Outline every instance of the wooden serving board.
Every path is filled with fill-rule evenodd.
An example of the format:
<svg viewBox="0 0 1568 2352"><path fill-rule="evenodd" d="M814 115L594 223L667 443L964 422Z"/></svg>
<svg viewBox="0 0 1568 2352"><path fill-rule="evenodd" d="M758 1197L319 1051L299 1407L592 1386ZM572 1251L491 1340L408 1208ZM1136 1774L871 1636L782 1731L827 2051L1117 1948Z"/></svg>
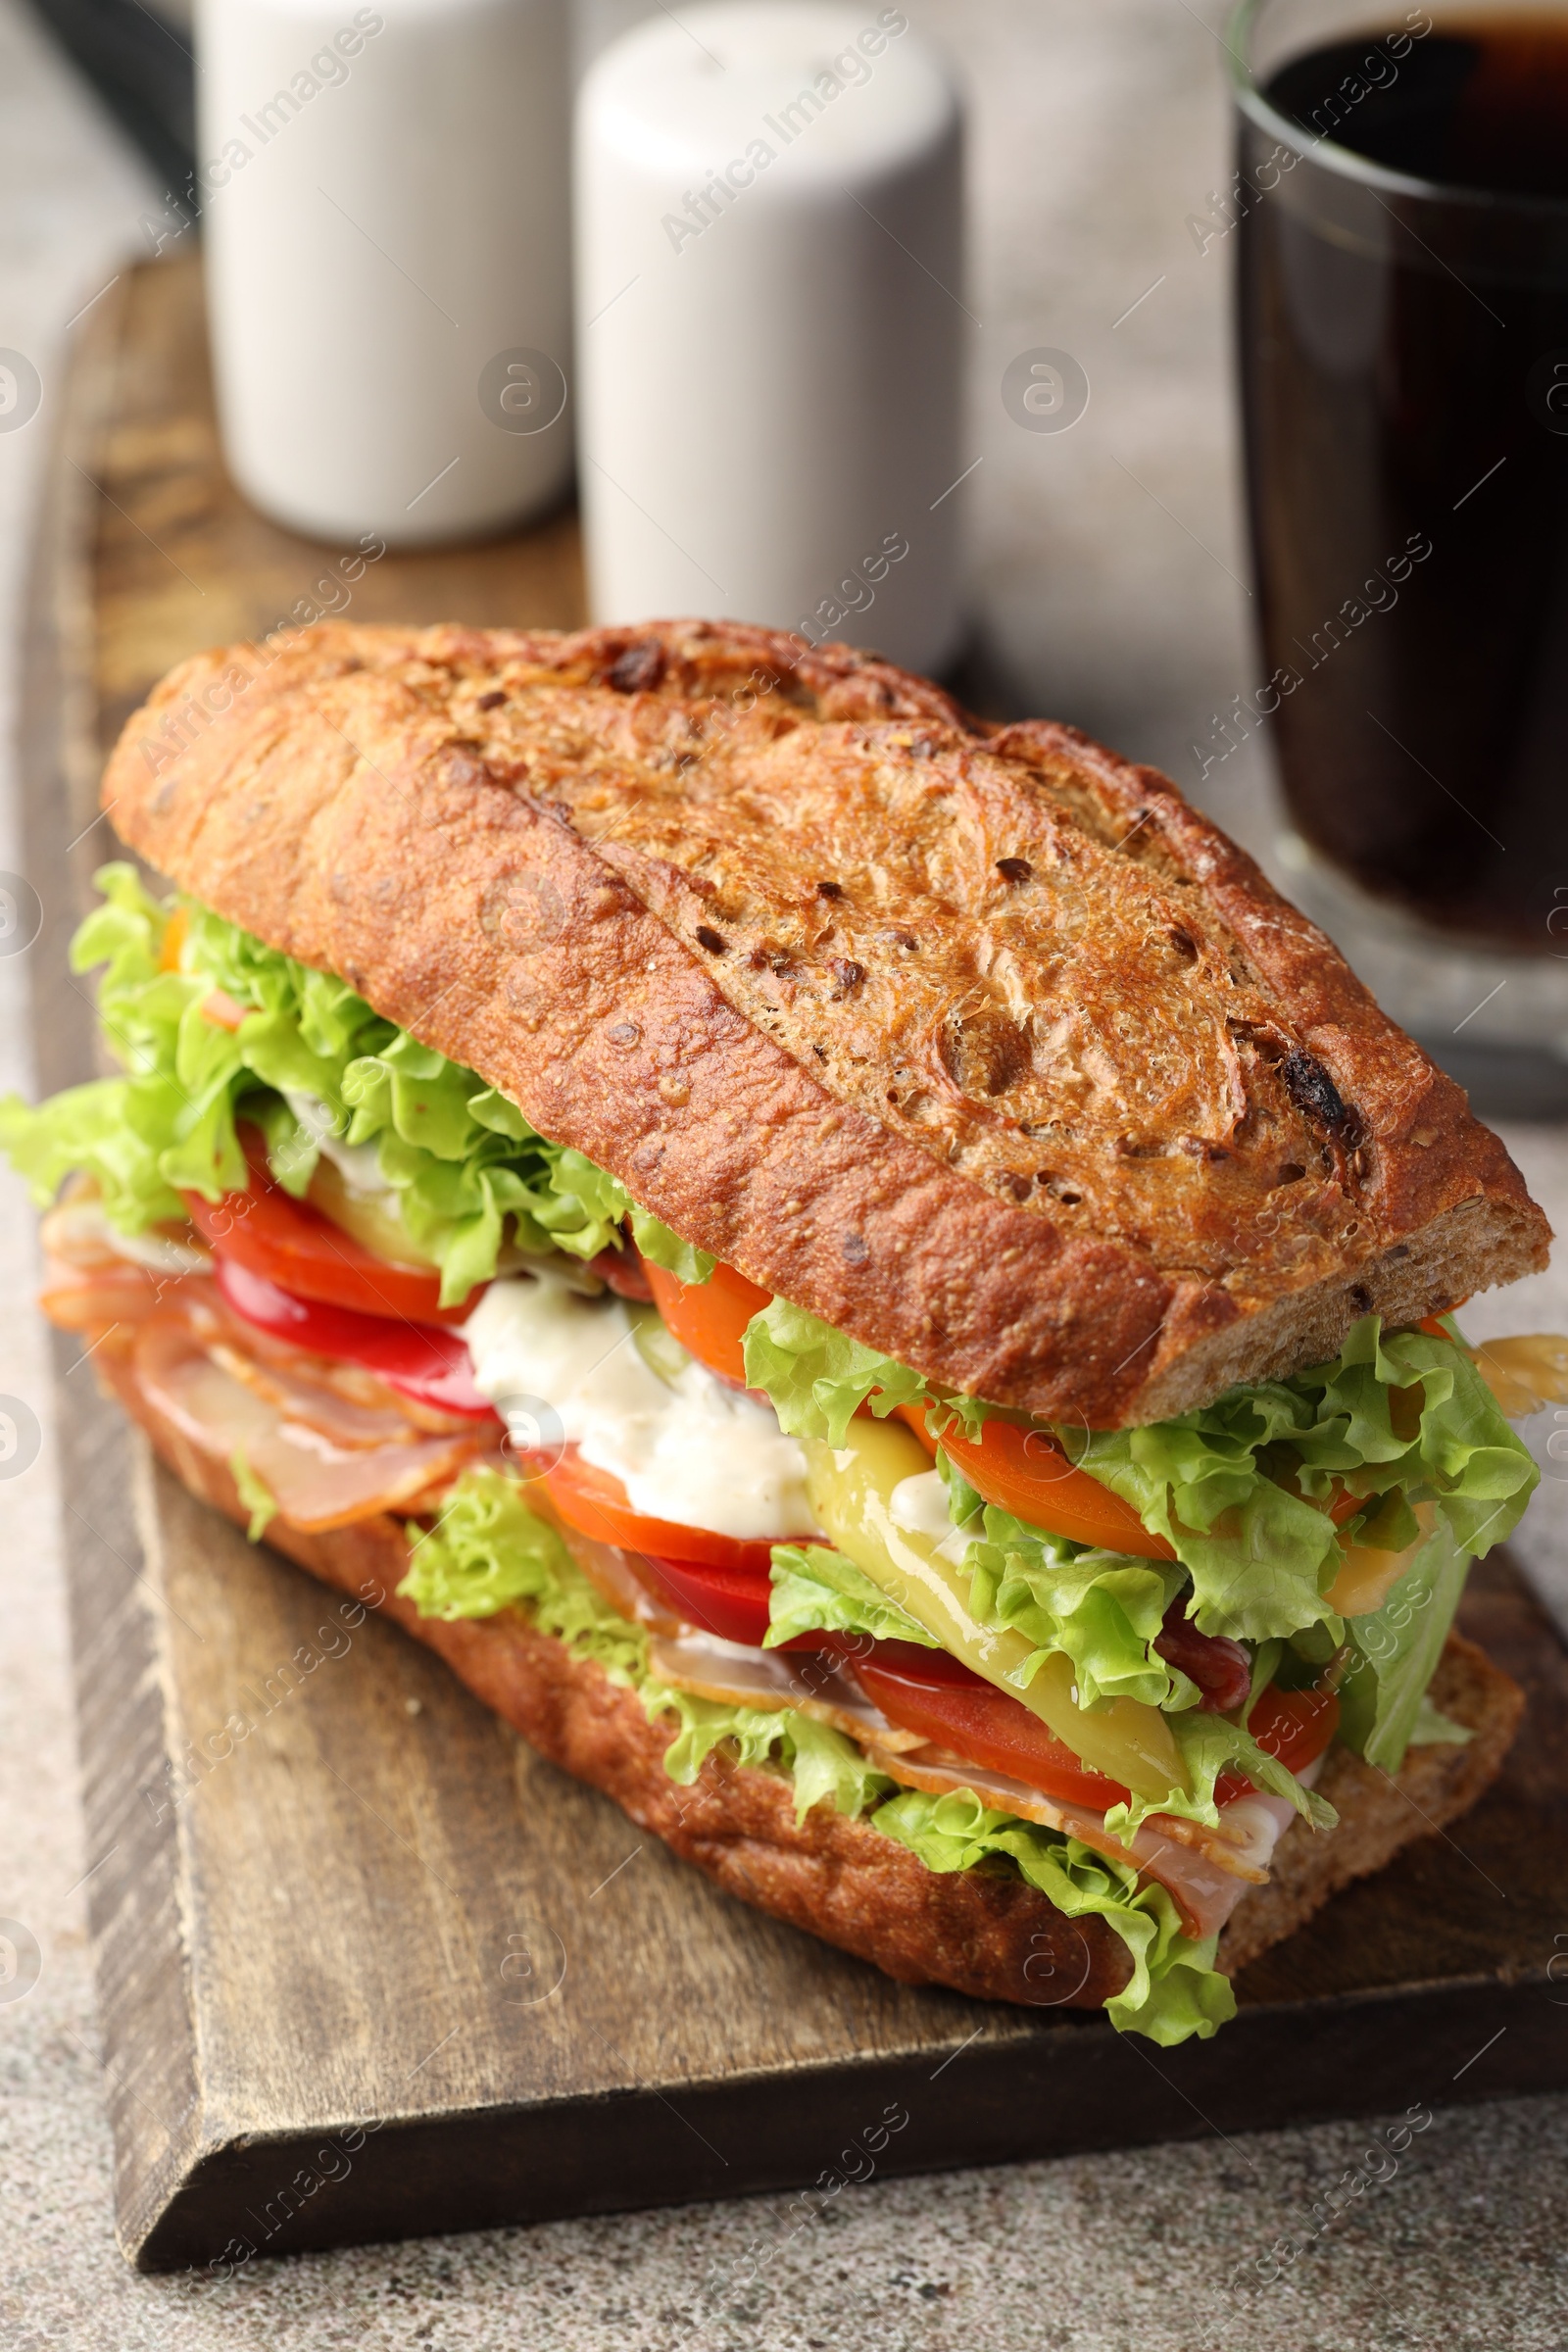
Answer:
<svg viewBox="0 0 1568 2352"><path fill-rule="evenodd" d="M1140 2142L1568 2082L1568 1996L1547 1972L1561 1946L1558 1870L1568 1846L1568 1662L1547 1619L1506 1561L1478 1572L1464 1621L1531 1694L1513 1763L1475 1814L1343 1897L1241 1980L1241 2016L1212 2042L1166 2053L1060 2008L1010 2009L909 1988L719 1894L593 1793L538 1760L398 1630L353 1608L183 1495L97 1393L74 1342L59 1347L63 1464L95 1948L122 2246L144 2268L243 2261L308 2246L742 2192ZM91 1007L63 952L108 836L93 814L101 753L126 712L168 663L205 644L262 630L311 598L365 616L570 625L582 616L575 526L566 514L527 536L455 554L384 557L348 582L338 558L267 524L240 504L220 468L207 384L199 278L183 261L134 270L89 318L60 419L27 669L28 872L47 909L36 961L40 1085L71 1083L91 1067ZM186 1753L228 1725L228 1752L193 1777Z"/></svg>

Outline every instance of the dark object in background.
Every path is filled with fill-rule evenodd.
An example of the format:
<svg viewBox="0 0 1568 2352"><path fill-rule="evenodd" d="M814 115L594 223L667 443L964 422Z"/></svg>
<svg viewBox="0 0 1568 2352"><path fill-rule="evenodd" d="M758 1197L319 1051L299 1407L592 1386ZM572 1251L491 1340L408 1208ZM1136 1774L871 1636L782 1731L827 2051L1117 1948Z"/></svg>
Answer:
<svg viewBox="0 0 1568 2352"><path fill-rule="evenodd" d="M178 196L186 190L194 165L194 68L190 36L175 24L135 0L32 0L36 13L147 157L169 192Z"/></svg>
<svg viewBox="0 0 1568 2352"><path fill-rule="evenodd" d="M1242 177L1258 191L1240 228L1241 337L1255 568L1286 793L1297 827L1336 868L1451 934L1542 956L1562 950L1568 843L1568 14L1442 14L1423 35L1401 28L1309 50L1265 76L1262 108L1243 102Z"/></svg>

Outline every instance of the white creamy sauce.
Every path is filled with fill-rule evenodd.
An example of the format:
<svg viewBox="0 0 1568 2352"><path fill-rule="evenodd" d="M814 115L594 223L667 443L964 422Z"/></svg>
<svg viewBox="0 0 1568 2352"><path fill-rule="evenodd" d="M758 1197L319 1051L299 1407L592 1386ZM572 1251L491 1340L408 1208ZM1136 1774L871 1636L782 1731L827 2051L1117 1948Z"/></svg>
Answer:
<svg viewBox="0 0 1568 2352"><path fill-rule="evenodd" d="M612 1295L585 1299L546 1271L537 1277L495 1281L463 1327L478 1387L509 1422L519 1445L537 1444L541 1400L559 1417L561 1436L579 1446L584 1459L619 1479L638 1513L745 1540L813 1533L803 1447L782 1434L771 1409L729 1388L693 1359L669 1382L651 1369L636 1346L627 1304Z"/></svg>
<svg viewBox="0 0 1568 2352"><path fill-rule="evenodd" d="M961 1565L971 1539L952 1523L947 1487L935 1469L906 1478L895 1487L890 1497L890 1513L896 1527L926 1538L933 1544L939 1556L956 1565Z"/></svg>

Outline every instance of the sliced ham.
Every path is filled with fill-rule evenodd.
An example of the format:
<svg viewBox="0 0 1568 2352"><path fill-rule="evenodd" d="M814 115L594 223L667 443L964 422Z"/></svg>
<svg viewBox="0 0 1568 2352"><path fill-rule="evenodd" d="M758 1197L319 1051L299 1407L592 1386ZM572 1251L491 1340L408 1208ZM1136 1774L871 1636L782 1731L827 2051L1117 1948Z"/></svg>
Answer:
<svg viewBox="0 0 1568 2352"><path fill-rule="evenodd" d="M204 1340L213 1362L287 1419L302 1423L344 1448L351 1450L397 1444L411 1437L411 1421L392 1403L346 1397L339 1389L278 1361L260 1362L247 1347L224 1334Z"/></svg>
<svg viewBox="0 0 1568 2352"><path fill-rule="evenodd" d="M127 1330L154 1312L168 1284L147 1269L111 1256L96 1266L87 1268L50 1253L45 1255L45 1276L38 1302L49 1320L59 1328L76 1332L107 1332L117 1327Z"/></svg>
<svg viewBox="0 0 1568 2352"><path fill-rule="evenodd" d="M198 1451L229 1464L237 1450L287 1519L305 1531L324 1531L384 1511L406 1510L458 1473L476 1451L473 1437L416 1438L406 1434L390 1443L345 1445L286 1411L218 1362L180 1313L159 1313L139 1327L134 1345L134 1369L149 1399Z"/></svg>
<svg viewBox="0 0 1568 2352"><path fill-rule="evenodd" d="M661 1635L679 1636L685 1627L664 1602L656 1596L638 1574L634 1554L625 1548L596 1540L567 1525L552 1507L543 1480L532 1483L528 1496L529 1506L556 1527L580 1569L611 1606L626 1619Z"/></svg>

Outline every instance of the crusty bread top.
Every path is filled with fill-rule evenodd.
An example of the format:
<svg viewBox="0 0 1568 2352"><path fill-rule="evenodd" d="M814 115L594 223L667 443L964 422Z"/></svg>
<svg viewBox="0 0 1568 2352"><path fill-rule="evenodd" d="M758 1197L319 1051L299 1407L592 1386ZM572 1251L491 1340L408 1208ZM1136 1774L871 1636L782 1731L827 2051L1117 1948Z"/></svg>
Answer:
<svg viewBox="0 0 1568 2352"><path fill-rule="evenodd" d="M123 839L161 872L268 943L347 978L379 1012L499 1086L548 1135L581 1149L675 1229L778 1293L942 1382L1054 1418L1113 1427L1159 1418L1250 1381L1327 1358L1365 1311L1407 1322L1544 1264L1550 1233L1499 1141L1470 1115L1464 1094L1381 1013L1327 940L1167 781L1056 725L985 726L931 684L857 652L730 624L675 622L572 635L326 623L278 644L213 651L176 667L127 724L105 776L103 800Z"/></svg>

